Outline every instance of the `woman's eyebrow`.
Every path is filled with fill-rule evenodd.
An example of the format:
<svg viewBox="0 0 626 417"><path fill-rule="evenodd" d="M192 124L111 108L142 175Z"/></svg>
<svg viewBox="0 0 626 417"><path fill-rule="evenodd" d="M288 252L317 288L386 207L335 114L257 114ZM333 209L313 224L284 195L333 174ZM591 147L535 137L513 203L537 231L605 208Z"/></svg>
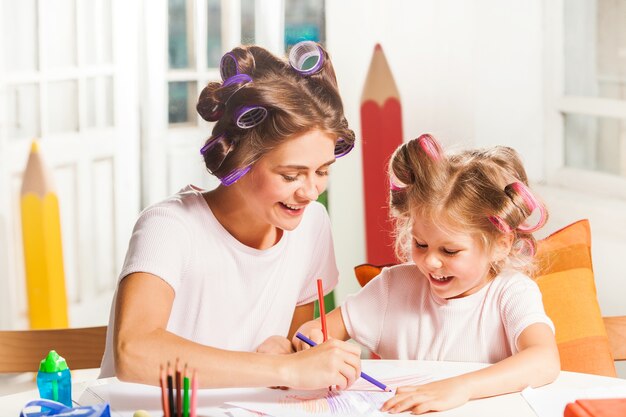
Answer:
<svg viewBox="0 0 626 417"><path fill-rule="evenodd" d="M308 166L300 165L279 165L278 168L284 168L300 170L308 170L309 168ZM321 165L320 168L329 166L335 162L337 160L333 159Z"/></svg>

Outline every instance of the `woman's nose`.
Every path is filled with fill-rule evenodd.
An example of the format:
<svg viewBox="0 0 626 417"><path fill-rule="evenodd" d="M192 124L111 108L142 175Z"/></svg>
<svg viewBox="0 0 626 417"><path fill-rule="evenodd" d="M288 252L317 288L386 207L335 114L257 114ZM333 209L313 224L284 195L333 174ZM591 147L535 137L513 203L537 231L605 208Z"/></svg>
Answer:
<svg viewBox="0 0 626 417"><path fill-rule="evenodd" d="M299 189L301 195L311 201L317 200L317 199L321 193L319 188L314 179L308 179L301 185L303 186Z"/></svg>

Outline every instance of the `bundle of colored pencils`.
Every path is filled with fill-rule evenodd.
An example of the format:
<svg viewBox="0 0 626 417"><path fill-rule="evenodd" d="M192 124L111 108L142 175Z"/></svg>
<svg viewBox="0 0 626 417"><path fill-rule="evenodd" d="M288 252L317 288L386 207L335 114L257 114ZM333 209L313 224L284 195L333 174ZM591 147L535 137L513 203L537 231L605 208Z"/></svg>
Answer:
<svg viewBox="0 0 626 417"><path fill-rule="evenodd" d="M191 382L188 373L188 369L186 363L182 371L178 358L173 370L169 361L166 368L162 365L160 367L160 378L162 409L164 417L196 417L198 380L196 376L196 369L192 371Z"/></svg>

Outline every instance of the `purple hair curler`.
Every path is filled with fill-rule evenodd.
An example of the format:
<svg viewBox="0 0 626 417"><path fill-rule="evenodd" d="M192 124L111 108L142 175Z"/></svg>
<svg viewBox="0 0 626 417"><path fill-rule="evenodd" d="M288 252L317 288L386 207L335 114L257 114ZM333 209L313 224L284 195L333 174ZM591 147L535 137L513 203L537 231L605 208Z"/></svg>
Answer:
<svg viewBox="0 0 626 417"><path fill-rule="evenodd" d="M322 68L324 61L324 56L322 48L315 41L303 41L294 45L290 51L289 56L289 62L292 67L302 75L310 75L316 73Z"/></svg>
<svg viewBox="0 0 626 417"><path fill-rule="evenodd" d="M244 85L250 82L252 82L252 78L247 74L243 73L239 74L237 74L230 77L226 79L223 83L222 87L224 87L237 83L243 83Z"/></svg>
<svg viewBox="0 0 626 417"><path fill-rule="evenodd" d="M335 158L339 158L344 156L350 152L354 147L354 143L350 143L346 142L343 138L339 138L336 143L335 145L334 154Z"/></svg>
<svg viewBox="0 0 626 417"><path fill-rule="evenodd" d="M225 137L222 135L220 135L207 142L200 150L200 154L204 155L207 152L211 149L220 141Z"/></svg>
<svg viewBox="0 0 626 417"><path fill-rule="evenodd" d="M246 167L238 169L235 170L230 173L222 178L220 178L221 183L225 186L229 186L233 184L246 174L251 168L251 166L246 166Z"/></svg>
<svg viewBox="0 0 626 417"><path fill-rule="evenodd" d="M236 57L230 51L222 56L220 63L220 74L223 81L224 81L233 76L239 74L239 69Z"/></svg>
<svg viewBox="0 0 626 417"><path fill-rule="evenodd" d="M258 125L264 121L268 114L267 108L260 106L240 106L235 113L235 120L236 124L239 128L246 129L252 128Z"/></svg>

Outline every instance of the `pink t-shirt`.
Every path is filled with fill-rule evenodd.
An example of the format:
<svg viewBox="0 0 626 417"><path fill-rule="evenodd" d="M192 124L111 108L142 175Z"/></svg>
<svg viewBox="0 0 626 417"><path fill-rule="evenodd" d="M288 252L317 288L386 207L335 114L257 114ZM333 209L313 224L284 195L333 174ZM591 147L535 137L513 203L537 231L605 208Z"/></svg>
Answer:
<svg viewBox="0 0 626 417"><path fill-rule="evenodd" d="M495 363L518 352L517 339L524 329L533 323L545 323L554 330L554 326L545 313L539 289L535 282L525 275L515 271L504 271L479 291L466 297L448 300L439 297L431 292L427 278L422 275L414 264L408 263L385 269L359 292L347 298L341 308L343 320L351 337L385 359L432 360Z"/></svg>

